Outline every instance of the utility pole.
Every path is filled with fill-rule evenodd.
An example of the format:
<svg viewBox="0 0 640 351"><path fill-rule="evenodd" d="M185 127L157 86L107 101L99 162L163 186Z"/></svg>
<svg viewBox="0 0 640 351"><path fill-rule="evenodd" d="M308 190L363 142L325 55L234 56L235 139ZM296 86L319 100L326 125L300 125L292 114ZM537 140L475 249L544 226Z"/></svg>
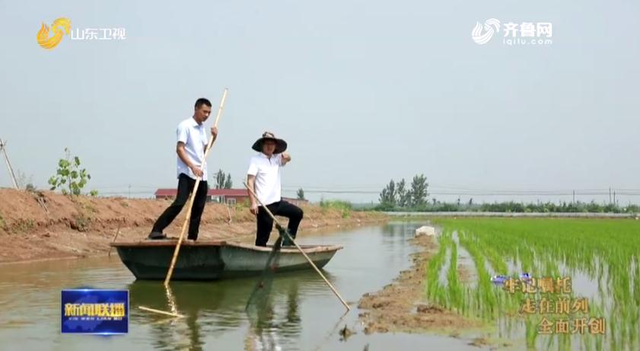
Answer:
<svg viewBox="0 0 640 351"><path fill-rule="evenodd" d="M573 192L572 203L575 204L575 190L573 190Z"/></svg>
<svg viewBox="0 0 640 351"><path fill-rule="evenodd" d="M128 198L131 198L131 186L129 183L128 190Z"/></svg>
<svg viewBox="0 0 640 351"><path fill-rule="evenodd" d="M609 187L609 204L613 203L612 202L612 198L611 187Z"/></svg>
<svg viewBox="0 0 640 351"><path fill-rule="evenodd" d="M613 194L613 204L616 205L617 205L616 200L616 193L614 189Z"/></svg>
<svg viewBox="0 0 640 351"><path fill-rule="evenodd" d="M0 139L0 150L3 151L4 156L7 166L8 169L14 185L15 189L19 189L14 172L9 160L6 150L6 141L2 141L2 139Z"/></svg>

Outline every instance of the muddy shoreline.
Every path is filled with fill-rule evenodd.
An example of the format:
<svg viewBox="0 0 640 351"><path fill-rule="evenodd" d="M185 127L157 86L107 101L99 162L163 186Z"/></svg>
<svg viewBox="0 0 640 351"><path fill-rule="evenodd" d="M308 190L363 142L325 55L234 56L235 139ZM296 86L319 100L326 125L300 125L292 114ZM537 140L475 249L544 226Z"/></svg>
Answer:
<svg viewBox="0 0 640 351"><path fill-rule="evenodd" d="M367 293L360 299L358 308L365 311L360 314L359 318L363 325L365 334L394 332L417 333L425 333L434 332L446 334L458 338L462 333L470 330L482 328L483 324L478 321L470 320L427 301L425 287L427 262L437 250L436 237L424 235L411 239L411 243L418 248L418 252L412 254L413 266L409 269L401 272L394 281L375 293Z"/></svg>
<svg viewBox="0 0 640 351"><path fill-rule="evenodd" d="M108 254L111 243L118 232L117 241L135 241L145 239L155 220L171 202L167 200L115 198L104 198L83 196L71 197L51 192L29 192L0 188L0 264L86 257L100 257ZM252 242L255 234L255 218L245 206L230 207L215 203L208 203L203 214L200 230L199 240L213 239ZM331 228L381 223L388 220L388 216L380 213L347 211L311 205L303 205L305 215L301 225L299 235L304 238L305 232L316 231ZM178 237L186 214L181 213L165 231L168 236ZM116 254L114 249L111 254Z"/></svg>

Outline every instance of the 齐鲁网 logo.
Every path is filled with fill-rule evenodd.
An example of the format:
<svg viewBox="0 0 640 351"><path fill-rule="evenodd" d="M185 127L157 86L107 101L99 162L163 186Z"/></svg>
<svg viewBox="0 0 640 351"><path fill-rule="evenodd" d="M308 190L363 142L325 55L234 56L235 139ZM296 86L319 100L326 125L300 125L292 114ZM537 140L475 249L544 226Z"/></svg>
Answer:
<svg viewBox="0 0 640 351"><path fill-rule="evenodd" d="M508 22L501 23L498 19L492 18L487 20L483 24L476 22L471 34L473 41L479 45L487 44L492 38L500 36L496 33L503 33L502 38L502 43L509 46L518 45L552 45L553 26L551 22L524 22L520 23Z"/></svg>
<svg viewBox="0 0 640 351"><path fill-rule="evenodd" d="M500 26L500 21L494 18L492 18L485 21L484 25L478 22L472 31L472 38L477 44L482 45L486 44L493 36L493 34L499 32Z"/></svg>

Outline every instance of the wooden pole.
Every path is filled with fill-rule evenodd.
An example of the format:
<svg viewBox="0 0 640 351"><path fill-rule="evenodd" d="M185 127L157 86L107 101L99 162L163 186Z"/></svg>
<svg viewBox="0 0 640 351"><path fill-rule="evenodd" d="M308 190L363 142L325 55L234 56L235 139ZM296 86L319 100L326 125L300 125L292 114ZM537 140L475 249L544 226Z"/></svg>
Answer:
<svg viewBox="0 0 640 351"><path fill-rule="evenodd" d="M175 266L183 238L187 228L187 226L191 217L191 209L193 205L199 184L201 180L201 177L196 177L196 181L192 192L190 198L187 208L187 212L180 236L178 240L166 278L164 282L164 286L168 286ZM227 95L228 89L225 88L215 121L213 126L217 127L219 120L223 110ZM206 158L214 142L214 138L210 138L209 142L205 151L205 152L201 168L204 170L206 163Z"/></svg>
<svg viewBox="0 0 640 351"><path fill-rule="evenodd" d="M14 186L17 190L19 189L19 185L17 183L15 175L12 167L9 160L6 150L6 142L3 142L0 138L0 150L2 150L4 155L5 161L11 177Z"/></svg>
<svg viewBox="0 0 640 351"><path fill-rule="evenodd" d="M165 291L167 299L171 312L171 313L179 315L176 302L172 292L170 286L165 286Z"/></svg>
<svg viewBox="0 0 640 351"><path fill-rule="evenodd" d="M145 311L152 312L169 316L180 318L184 318L184 316L180 314L167 312L142 306L139 306L138 308Z"/></svg>
<svg viewBox="0 0 640 351"><path fill-rule="evenodd" d="M152 312L165 315L180 318L185 317L178 312L175 301L170 286L165 286L166 295L171 312L168 312L160 310L150 308L142 306L139 306L139 309L146 311Z"/></svg>
<svg viewBox="0 0 640 351"><path fill-rule="evenodd" d="M287 231L284 231L287 237L295 246L299 251L306 259L309 263L320 276L338 298L347 310L347 311L351 311L349 306L340 295L338 291L335 288L322 273L313 262L302 249L291 237ZM245 181L244 185L257 201L262 205L269 215L278 226L282 227L278 221L268 208L268 207L264 205L251 188L250 188Z"/></svg>

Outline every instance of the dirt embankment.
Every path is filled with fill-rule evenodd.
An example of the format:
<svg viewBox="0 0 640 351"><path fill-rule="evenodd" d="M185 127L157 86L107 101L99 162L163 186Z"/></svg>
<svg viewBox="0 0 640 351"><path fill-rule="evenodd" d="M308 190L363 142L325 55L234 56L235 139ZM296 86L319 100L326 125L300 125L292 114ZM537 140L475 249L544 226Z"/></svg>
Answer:
<svg viewBox="0 0 640 351"><path fill-rule="evenodd" d="M365 326L365 333L406 332L422 332L445 331L455 336L465 329L482 327L479 322L466 319L441 307L427 302L425 288L427 263L437 249L434 237L423 235L412 239L414 245L418 246L419 252L413 255L413 266L408 270L401 272L399 277L391 284L385 286L382 290L372 294L366 294L361 298L358 308L367 310L359 315Z"/></svg>
<svg viewBox="0 0 640 351"><path fill-rule="evenodd" d="M146 237L156 219L171 202L167 200L129 199L125 198L70 197L50 192L28 192L0 188L0 263L40 259L93 256L105 254L109 249L109 245L118 231L117 241L142 240ZM231 208L220 204L208 203L204 212L201 225L199 239L220 239L252 242L255 231L255 217L244 207ZM304 236L305 230L333 226L347 226L382 221L388 218L383 214L368 212L352 212L344 213L340 210L323 208L313 205L302 206L305 214L299 235ZM178 237L187 211L183 211L165 231L169 236Z"/></svg>

